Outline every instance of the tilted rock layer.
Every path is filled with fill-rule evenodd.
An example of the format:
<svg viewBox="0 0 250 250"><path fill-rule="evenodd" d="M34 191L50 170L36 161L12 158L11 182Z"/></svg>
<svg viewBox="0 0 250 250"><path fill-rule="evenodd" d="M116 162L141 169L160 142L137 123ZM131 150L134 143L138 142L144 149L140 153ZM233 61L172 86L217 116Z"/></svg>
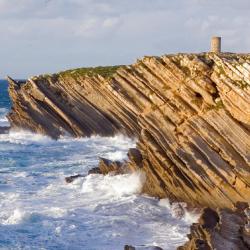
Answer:
<svg viewBox="0 0 250 250"><path fill-rule="evenodd" d="M209 208L204 209L204 210L198 222L199 223L194 223L191 227L191 232L188 236L189 240L184 246L178 248L178 250L214 250L212 249L221 250L250 250L250 210L247 204L241 203L237 203L235 208L231 210L229 209L219 209L215 211Z"/></svg>
<svg viewBox="0 0 250 250"><path fill-rule="evenodd" d="M128 166L133 171L140 169L146 173L147 179L143 190L152 195L186 202L192 206L224 207L231 207L237 201L250 201L250 55L244 54L224 54L204 53L202 54L187 54L167 55L160 57L146 57L129 66L110 67L108 73L103 69L95 71L96 69L67 71L50 76L33 77L25 83L17 83L9 78L10 85L9 89L13 104L12 110L8 116L12 128L25 128L57 138L61 135L68 134L78 137L82 136L101 135L110 136L120 133L138 138L137 151L133 150Z"/></svg>

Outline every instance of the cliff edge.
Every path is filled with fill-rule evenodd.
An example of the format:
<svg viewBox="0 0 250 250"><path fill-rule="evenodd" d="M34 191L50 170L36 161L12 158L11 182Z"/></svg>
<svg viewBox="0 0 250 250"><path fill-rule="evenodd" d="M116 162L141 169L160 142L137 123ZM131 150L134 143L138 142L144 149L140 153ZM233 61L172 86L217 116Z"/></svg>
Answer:
<svg viewBox="0 0 250 250"><path fill-rule="evenodd" d="M32 77L24 83L19 83L9 78L9 91L13 104L12 109L8 116L12 128L24 128L36 132L46 134L54 138L67 134L78 137L96 135L111 136L119 133L138 138L137 149L131 150L128 166L132 171L143 170L146 174L147 179L144 187L144 192L159 197L168 197L172 200L186 202L192 206L207 206L211 208L232 208L234 203L239 201L250 202L250 55L246 54L217 53L203 53L201 54L187 54L165 55L161 57L145 57L128 66L91 68L71 70L52 75Z"/></svg>

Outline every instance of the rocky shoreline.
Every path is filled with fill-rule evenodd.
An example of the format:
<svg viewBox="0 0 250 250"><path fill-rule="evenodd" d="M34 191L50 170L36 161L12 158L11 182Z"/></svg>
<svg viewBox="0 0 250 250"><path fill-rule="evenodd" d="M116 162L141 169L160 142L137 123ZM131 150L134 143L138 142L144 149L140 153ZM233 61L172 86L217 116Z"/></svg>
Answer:
<svg viewBox="0 0 250 250"><path fill-rule="evenodd" d="M189 240L184 246L178 248L178 250L214 250L212 249L221 250L229 249L236 250L246 250L250 249L250 211L248 203L236 203L234 209L221 209L213 210L209 208L204 209L198 223L194 223L191 227L191 232L188 236Z"/></svg>
<svg viewBox="0 0 250 250"><path fill-rule="evenodd" d="M190 206L203 208L208 206L212 215L220 218L208 229L201 220L198 226L192 226L190 240L182 249L249 249L249 235L242 232L246 219L241 216L242 212L236 209L237 204L250 203L250 55L246 54L218 53L202 53L200 54L187 54L165 55L161 57L144 57L132 65L116 67L103 67L71 70L52 75L37 76L20 83L9 78L9 91L13 105L8 117L12 128L22 128L48 135L56 139L61 135L71 135L76 137L96 135L109 136L120 134L138 138L137 148L128 150L128 159L125 163L111 162L101 158L99 168L92 171L105 174L111 171L122 173L128 171L143 171L146 175L146 181L142 192L161 198L167 197L172 201L186 202ZM227 248L211 244L213 237L227 243L224 231L233 237L233 243ZM232 227L228 227L224 217L241 222L236 233ZM226 224L225 228L221 224Z"/></svg>

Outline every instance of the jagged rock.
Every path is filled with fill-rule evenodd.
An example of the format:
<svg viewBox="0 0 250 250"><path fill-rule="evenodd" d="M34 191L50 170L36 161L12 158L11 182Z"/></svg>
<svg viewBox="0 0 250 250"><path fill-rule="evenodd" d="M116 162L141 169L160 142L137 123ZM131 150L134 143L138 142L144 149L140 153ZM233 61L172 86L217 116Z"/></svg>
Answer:
<svg viewBox="0 0 250 250"><path fill-rule="evenodd" d="M82 177L85 177L85 175L77 174L78 175L68 176L70 177L65 177L65 181L68 183L72 183L75 179Z"/></svg>
<svg viewBox="0 0 250 250"><path fill-rule="evenodd" d="M99 167L94 167L96 168L93 168L88 171L88 175L93 174L102 174Z"/></svg>
<svg viewBox="0 0 250 250"><path fill-rule="evenodd" d="M111 136L119 133L138 138L137 151L129 151L130 159L126 164L131 171L142 170L146 173L146 180L143 192L159 197L168 197L172 201L184 201L191 206L226 207L231 208L236 201L250 201L250 54L212 53L202 54L187 54L165 55L161 57L145 57L132 65L112 68L85 69L63 72L50 76L40 76L31 78L25 83L19 84L11 80L9 90L13 105L12 110L8 116L12 127L25 128L57 138L61 135L68 134L78 137L82 136L99 135ZM106 166L113 165L105 163L103 166L106 172Z"/></svg>
<svg viewBox="0 0 250 250"><path fill-rule="evenodd" d="M122 174L125 173L126 169L127 169L125 161L124 163L117 161L113 161L100 157L98 167L93 168L88 171L88 175L93 174L99 174L106 175L110 173L118 174ZM85 177L85 175L79 174L71 176L68 177L65 177L65 181L68 183L70 183L74 181L76 179L80 177Z"/></svg>
<svg viewBox="0 0 250 250"><path fill-rule="evenodd" d="M122 167L122 163L118 161L112 161L104 158L100 158L99 165L100 172L105 175L106 174L110 173L111 172L119 173L120 172Z"/></svg>
<svg viewBox="0 0 250 250"><path fill-rule="evenodd" d="M143 162L143 158L140 151L138 149L134 148L130 148L128 152L128 157L130 161L133 164L131 165L135 165L140 168L143 167L142 160Z"/></svg>
<svg viewBox="0 0 250 250"><path fill-rule="evenodd" d="M184 246L178 248L178 250L214 250L212 249L221 250L246 250L250 249L250 235L246 234L245 228L246 224L250 221L246 214L243 212L248 210L246 202L243 207L241 202L241 206L236 206L234 210L226 209L221 209L216 211L209 208L204 209L204 210L198 222L199 223L194 223L191 227L191 232L188 236L189 240Z"/></svg>
<svg viewBox="0 0 250 250"><path fill-rule="evenodd" d="M111 173L117 174L121 174L124 173L125 169L125 163L124 163L117 161L113 161L100 157L99 162L99 163L98 167L92 168L94 169L89 170L88 174L101 174L105 175Z"/></svg>
<svg viewBox="0 0 250 250"><path fill-rule="evenodd" d="M134 166L138 167L142 167L142 156L139 150L135 148L130 148L128 151L128 157L129 161L122 161L124 162L117 161L113 161L100 157L98 167L96 167L88 171L88 174L101 174L105 175L110 173L117 174L122 174L130 172L135 170Z"/></svg>

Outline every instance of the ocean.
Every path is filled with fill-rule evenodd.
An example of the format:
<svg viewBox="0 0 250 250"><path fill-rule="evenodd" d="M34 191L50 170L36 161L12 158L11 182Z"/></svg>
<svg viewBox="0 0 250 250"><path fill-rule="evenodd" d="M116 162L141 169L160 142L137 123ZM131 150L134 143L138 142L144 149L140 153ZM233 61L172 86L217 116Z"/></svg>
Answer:
<svg viewBox="0 0 250 250"><path fill-rule="evenodd" d="M0 134L0 249L35 249L108 250L123 250L126 244L141 246L137 249L147 249L144 247L157 245L167 250L172 250L186 241L186 235L189 231L189 226L197 217L188 213L181 219L175 217L167 199L160 200L140 194L144 179L143 173L136 173L118 176L91 175L77 179L72 184L66 184L64 177L76 174L85 174L98 164L98 157L103 157L113 160L120 160L125 159L128 148L135 146L136 141L122 136L116 136L112 138L102 138L97 136L89 138L76 139L67 137L55 141L45 136L31 133L27 131L12 131L7 134ZM9 125L6 116L11 107L11 103L7 91L7 81L0 81L0 126Z"/></svg>

